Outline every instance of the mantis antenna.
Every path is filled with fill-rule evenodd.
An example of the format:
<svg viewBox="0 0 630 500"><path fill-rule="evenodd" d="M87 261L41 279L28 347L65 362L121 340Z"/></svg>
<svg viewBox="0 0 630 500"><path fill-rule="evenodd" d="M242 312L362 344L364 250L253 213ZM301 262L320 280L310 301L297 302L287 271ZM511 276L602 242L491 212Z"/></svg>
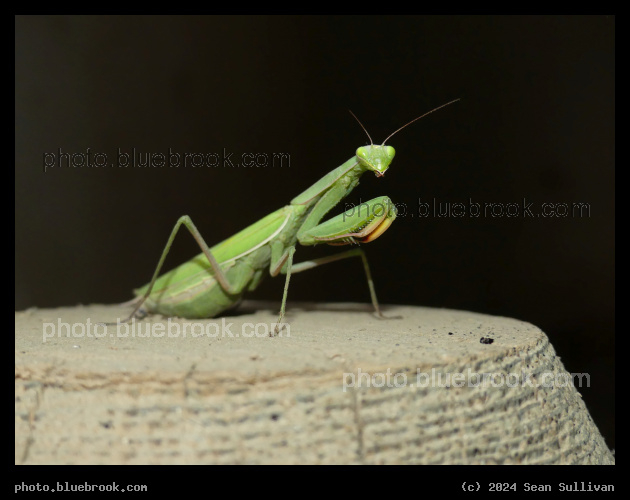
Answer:
<svg viewBox="0 0 630 500"><path fill-rule="evenodd" d="M373 144L373 142L369 134L366 129L360 121L356 116L351 110L348 110L350 113L356 120L363 129L370 140L371 144L372 146Z"/></svg>
<svg viewBox="0 0 630 500"><path fill-rule="evenodd" d="M383 141L382 146L384 146L386 141L392 137L394 135L409 125L422 118L440 109L460 100L460 98L458 98L440 106L435 108L432 110L412 120L395 131L391 134Z"/></svg>

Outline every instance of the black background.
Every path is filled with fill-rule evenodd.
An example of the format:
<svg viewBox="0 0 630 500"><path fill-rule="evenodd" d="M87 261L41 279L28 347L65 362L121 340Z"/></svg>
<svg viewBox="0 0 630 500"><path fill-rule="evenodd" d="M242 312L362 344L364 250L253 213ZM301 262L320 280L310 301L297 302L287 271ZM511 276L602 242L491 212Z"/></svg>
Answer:
<svg viewBox="0 0 630 500"><path fill-rule="evenodd" d="M62 17L16 17L16 308L119 302L131 298L131 289L148 281L172 227L179 216L188 213L211 245L283 205L330 170L345 161L368 139L347 110L355 111L377 143L410 119L457 97L462 100L410 126L389 142L398 153L383 180L368 174L347 200L354 203L385 194L408 209L381 238L367 246L380 302L454 308L519 318L534 323L547 333L569 372L589 372L592 387L579 389L609 445L614 446L614 17ZM291 167L137 168L53 168L44 173L44 154L67 153L106 152L110 164L119 151L198 153L232 152L233 164L245 153L289 153ZM369 301L360 263L346 260L296 277L291 281L290 300ZM481 217L418 217L418 198L423 202L481 204ZM179 237L166 265L170 268L199 252L191 236ZM270 278L250 297L280 301L284 280ZM298 248L296 261L331 253L331 248ZM485 203L504 203L503 216L483 215ZM559 212L568 204L568 216L542 217L542 203L552 203L548 210ZM571 215L572 203L587 203L591 209L581 217ZM504 212L508 202L520 207L518 216L508 217ZM534 217L523 216L523 200L530 205Z"/></svg>

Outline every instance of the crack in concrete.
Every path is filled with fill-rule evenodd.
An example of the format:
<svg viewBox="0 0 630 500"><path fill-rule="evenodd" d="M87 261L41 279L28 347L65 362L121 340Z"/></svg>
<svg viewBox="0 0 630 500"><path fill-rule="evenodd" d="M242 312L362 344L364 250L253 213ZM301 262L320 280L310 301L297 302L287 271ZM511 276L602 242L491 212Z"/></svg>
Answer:
<svg viewBox="0 0 630 500"><path fill-rule="evenodd" d="M352 392L353 396L353 408L355 424L357 429L357 452L358 458L361 464L365 464L364 431L364 425L360 413L361 408L361 404L360 395L359 396L358 391L355 387Z"/></svg>
<svg viewBox="0 0 630 500"><path fill-rule="evenodd" d="M183 381L184 391L184 398L187 399L190 395L190 391L188 385L188 380L192 375L196 369L197 362L194 362L191 366L188 371L183 378L182 383Z"/></svg>
<svg viewBox="0 0 630 500"><path fill-rule="evenodd" d="M19 463L24 464L28 459L31 448L35 441L35 425L34 425L36 414L40 407L43 401L44 392L48 386L45 382L38 382L35 395L35 402L32 408L29 409L29 416L28 420L29 428L29 434ZM55 361L44 373L44 378L48 378L58 365Z"/></svg>
<svg viewBox="0 0 630 500"><path fill-rule="evenodd" d="M42 401L45 388L45 385L41 384L36 388L35 401L34 405L30 408L28 414L28 418L29 434L24 447L20 461L23 465L27 461L31 448L35 441L34 433L35 429L34 423L36 414L40 406Z"/></svg>

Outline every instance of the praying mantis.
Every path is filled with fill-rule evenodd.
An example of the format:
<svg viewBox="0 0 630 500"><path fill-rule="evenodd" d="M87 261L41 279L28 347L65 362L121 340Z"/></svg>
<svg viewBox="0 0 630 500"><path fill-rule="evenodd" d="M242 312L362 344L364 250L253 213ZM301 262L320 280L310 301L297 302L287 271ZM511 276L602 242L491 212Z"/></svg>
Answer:
<svg viewBox="0 0 630 500"><path fill-rule="evenodd" d="M134 291L136 298L130 303L136 307L124 323L135 317L139 311L193 319L214 317L237 304L245 293L256 288L268 272L273 277L282 274L286 275L283 297L276 329L277 334L284 318L288 291L291 275L325 264L353 257L361 257L374 310L379 317L384 317L380 309L365 252L359 247L329 256L294 264L293 259L297 244L306 245L326 244L336 246L371 242L384 233L396 218L396 208L387 196L377 197L322 223L319 222L358 185L361 176L369 171L381 178L387 171L395 155L394 147L384 144L396 133L421 118L459 100L455 99L428 112L407 123L388 136L381 145L375 145L366 129L353 114L370 139L370 145L359 147L354 156L327 174L284 206L213 247L209 247L189 216L181 216L172 230L150 282ZM203 252L160 277L165 259L181 226L186 227Z"/></svg>

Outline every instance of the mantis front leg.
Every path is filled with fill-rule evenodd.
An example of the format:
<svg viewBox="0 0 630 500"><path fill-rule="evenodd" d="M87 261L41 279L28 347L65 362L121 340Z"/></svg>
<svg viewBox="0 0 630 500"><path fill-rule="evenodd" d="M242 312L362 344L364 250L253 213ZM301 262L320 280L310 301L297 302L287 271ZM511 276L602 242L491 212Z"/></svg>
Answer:
<svg viewBox="0 0 630 500"><path fill-rule="evenodd" d="M396 208L388 197L379 197L362 204L355 210L341 214L323 223L304 231L298 232L298 241L304 245L313 245L324 243L331 245L341 245L372 241L382 234L391 224L396 217ZM353 257L361 257L369 287L372 303L376 312L380 318L384 318L379 306L367 258L363 249L357 248L333 255L293 265L293 257L296 247L290 247L286 254L286 259L281 261L272 272L274 276L280 272L286 274L285 285L278 325L275 330L277 334L284 317L288 290L291 274L301 272L325 264Z"/></svg>

